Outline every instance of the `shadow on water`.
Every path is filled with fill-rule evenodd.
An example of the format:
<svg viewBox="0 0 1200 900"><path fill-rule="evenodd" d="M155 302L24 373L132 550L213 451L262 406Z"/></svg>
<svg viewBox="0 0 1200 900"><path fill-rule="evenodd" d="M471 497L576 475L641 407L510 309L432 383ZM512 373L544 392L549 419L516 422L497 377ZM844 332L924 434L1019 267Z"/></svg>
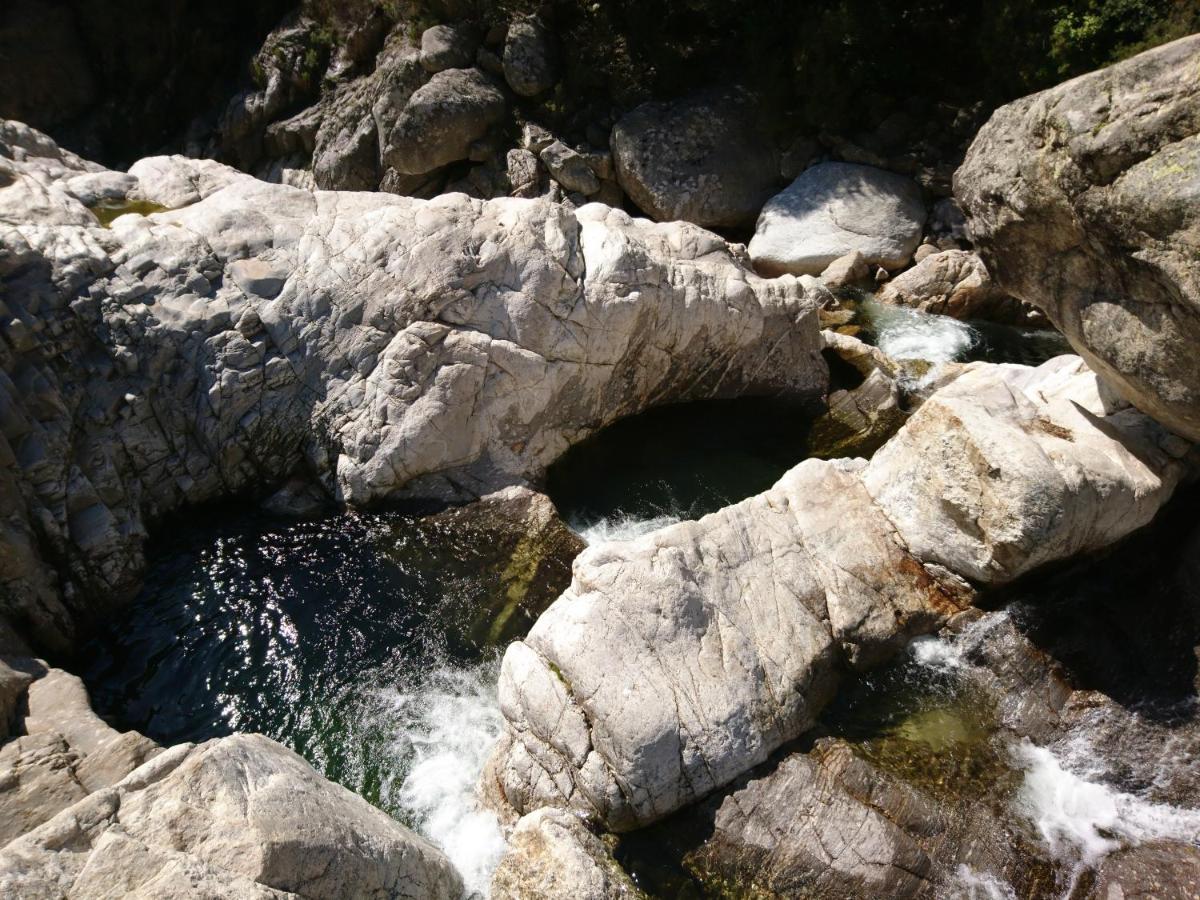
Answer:
<svg viewBox="0 0 1200 900"><path fill-rule="evenodd" d="M711 400L665 407L620 421L568 451L547 473L547 491L564 519L579 527L620 516L648 519L665 516L694 519L768 489L790 468L805 458L812 409L782 399L756 398L736 400Z"/></svg>

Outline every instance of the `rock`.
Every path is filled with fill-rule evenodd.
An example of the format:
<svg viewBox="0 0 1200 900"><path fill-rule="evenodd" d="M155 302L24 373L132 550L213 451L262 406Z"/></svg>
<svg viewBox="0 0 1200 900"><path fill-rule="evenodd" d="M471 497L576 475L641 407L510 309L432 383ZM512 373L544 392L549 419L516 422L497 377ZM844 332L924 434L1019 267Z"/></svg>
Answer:
<svg viewBox="0 0 1200 900"><path fill-rule="evenodd" d="M0 848L49 820L63 810L87 796L88 791L77 778L76 768L80 761L80 754L70 748L63 736L48 732L15 738L0 747Z"/></svg>
<svg viewBox="0 0 1200 900"><path fill-rule="evenodd" d="M925 562L935 562L979 584L1003 584L1042 565L1102 548L1148 523L1172 493L1187 468L1179 457L1186 451L1162 427L1108 395L1098 378L1077 357L1063 356L1035 368L977 365L926 400L905 427L874 456L863 481L915 556Z"/></svg>
<svg viewBox="0 0 1200 900"><path fill-rule="evenodd" d="M978 319L1006 324L1025 325L1039 321L1038 312L1000 290L990 276L983 262L975 253L959 250L948 250L927 255L914 266L889 281L876 296L880 301L962 319Z"/></svg>
<svg viewBox="0 0 1200 900"><path fill-rule="evenodd" d="M231 264L229 270L230 275L243 292L268 300L274 299L282 292L289 271L282 265L272 264L269 260L258 258L236 260Z"/></svg>
<svg viewBox="0 0 1200 900"><path fill-rule="evenodd" d="M850 387L830 391L827 411L813 420L809 438L810 456L828 459L848 456L869 457L891 437L906 421L907 415L903 407L907 394L901 386L902 372L900 365L877 350L851 337L827 331L823 333L827 354L831 352L857 372L859 383Z"/></svg>
<svg viewBox="0 0 1200 900"><path fill-rule="evenodd" d="M531 198L539 196L541 192L538 157L528 150L514 148L508 151L506 159L506 174L511 187L511 194L515 197Z"/></svg>
<svg viewBox="0 0 1200 900"><path fill-rule="evenodd" d="M835 260L826 267L820 276L822 282L831 289L859 286L868 283L872 280L870 265L860 251L855 251Z"/></svg>
<svg viewBox="0 0 1200 900"><path fill-rule="evenodd" d="M403 174L423 174L469 156L470 146L506 113L507 105L503 95L482 72L476 69L448 69L433 76L430 81L412 94L403 110L381 141L383 163Z"/></svg>
<svg viewBox="0 0 1200 900"><path fill-rule="evenodd" d="M320 486L301 478L293 478L262 502L262 508L268 513L282 517L306 519L315 517L329 509L330 500Z"/></svg>
<svg viewBox="0 0 1200 900"><path fill-rule="evenodd" d="M33 682L28 689L28 711L24 721L24 729L30 736L45 733L63 736L74 751L89 755L95 753L121 735L92 711L86 689L81 679L60 669L51 668Z"/></svg>
<svg viewBox="0 0 1200 900"><path fill-rule="evenodd" d="M533 122L527 122L522 125L520 144L521 148L535 154L540 154L542 150L554 143L556 139L552 133L543 127Z"/></svg>
<svg viewBox="0 0 1200 900"><path fill-rule="evenodd" d="M748 101L741 97L701 94L670 103L645 103L620 118L612 134L612 151L620 186L643 211L658 221L685 220L708 227L738 227L750 224L778 184L778 159L769 141L762 135Z"/></svg>
<svg viewBox="0 0 1200 900"><path fill-rule="evenodd" d="M970 236L966 219L960 207L952 197L946 197L936 202L931 209L929 221L929 233L938 240L948 239L958 242L966 242L970 240Z"/></svg>
<svg viewBox="0 0 1200 900"><path fill-rule="evenodd" d="M750 884L764 896L861 897L910 898L954 895L944 891L958 886L960 866L1009 880L1027 861L1013 852L1005 828L983 806L941 802L888 775L860 757L843 741L822 739L810 753L786 756L771 773L754 779L724 799L716 813L714 834L687 862L703 879L719 884Z"/></svg>
<svg viewBox="0 0 1200 900"><path fill-rule="evenodd" d="M929 257L941 252L936 245L928 243L922 243L915 252L913 260L915 264L919 264Z"/></svg>
<svg viewBox="0 0 1200 900"><path fill-rule="evenodd" d="M138 194L139 182L137 178L129 174L114 172L98 172L76 176L64 182L63 188L85 206L92 207L105 203L122 203Z"/></svg>
<svg viewBox="0 0 1200 900"><path fill-rule="evenodd" d="M503 68L505 79L514 92L523 97L534 97L550 89L558 80L556 54L552 36L536 16L513 21L509 26L503 54Z"/></svg>
<svg viewBox="0 0 1200 900"><path fill-rule="evenodd" d="M584 157L560 141L556 141L541 151L540 158L555 179L568 191L576 191L587 196L597 193L600 188L600 181Z"/></svg>
<svg viewBox="0 0 1200 900"><path fill-rule="evenodd" d="M1144 415L1105 398L1096 377L1075 357L1061 357L1036 368L972 364L927 400L870 460L804 461L769 491L696 521L682 523L631 541L589 547L576 561L572 585L505 655L500 678L500 700L507 727L482 787L490 802L524 813L545 805L577 810L618 831L646 825L723 786L811 727L847 664L862 668L882 662L912 635L931 629L971 599L963 580L1001 585L1036 567L1110 545L1149 521L1184 476L1187 447Z"/></svg>
<svg viewBox="0 0 1200 900"><path fill-rule="evenodd" d="M818 274L836 259L858 250L868 263L892 270L906 265L920 241L926 213L919 187L908 178L868 166L831 162L807 168L786 190L772 198L762 210L748 251L757 269L764 274Z"/></svg>
<svg viewBox="0 0 1200 900"><path fill-rule="evenodd" d="M465 580L476 576L480 570L498 573L499 582L493 592L494 607L476 602L460 617L464 640L478 647L504 646L526 633L542 612L570 584L573 559L583 550L586 543L561 520L549 498L524 487L512 487L486 496L474 503L427 517L421 525L431 533L431 543L440 546L461 545ZM452 581L458 574L456 565L439 564L444 580Z"/></svg>
<svg viewBox="0 0 1200 900"><path fill-rule="evenodd" d="M491 886L491 897L495 900L616 900L621 897L635 900L643 895L614 860L600 839L590 832L578 816L559 810L541 809L521 819L510 836L507 850L494 875Z"/></svg>
<svg viewBox="0 0 1200 900"><path fill-rule="evenodd" d="M591 546L576 560L572 585L505 656L500 679L500 703L509 729L484 792L523 813L550 804L592 815L612 831L647 825L725 784L810 727L831 695L845 663L869 665L964 603L956 581L941 582L909 557L861 485L862 462L809 460L792 469L772 490L694 522L684 522L635 540Z"/></svg>
<svg viewBox="0 0 1200 900"><path fill-rule="evenodd" d="M90 793L115 785L144 763L164 751L156 742L134 731L130 731L117 736L96 750L85 755L75 767L75 776L86 791Z"/></svg>
<svg viewBox="0 0 1200 900"><path fill-rule="evenodd" d="M464 69L472 67L475 61L476 47L472 36L464 29L449 25L435 25L422 33L420 45L420 62L423 68L433 74L449 69Z"/></svg>
<svg viewBox="0 0 1200 900"><path fill-rule="evenodd" d="M1193 198L1200 187L1200 89L1192 75L1200 55L1200 37L1194 35L1000 108L979 133L955 177L955 194L968 219L977 249L1002 290L1042 309L1088 363L1130 401L1184 437L1200 440L1200 281Z"/></svg>
<svg viewBox="0 0 1200 900"><path fill-rule="evenodd" d="M442 853L364 800L320 778L300 757L260 735L236 735L197 745L179 745L149 761L115 786L93 793L0 850L0 892L15 896L84 896L117 890L130 895L160 884L169 871L195 871L227 887L217 896L278 896L262 889L291 892L310 898L374 897L459 899L463 890L460 878Z"/></svg>
<svg viewBox="0 0 1200 900"><path fill-rule="evenodd" d="M35 677L21 668L10 665L8 660L0 658L0 741L12 734L12 728L18 713L23 705L27 687Z"/></svg>
<svg viewBox="0 0 1200 900"><path fill-rule="evenodd" d="M1134 900L1138 898L1161 900L1188 900L1200 894L1200 849L1190 844L1164 841L1156 841L1108 855L1101 863L1098 870L1093 895L1104 900Z"/></svg>
<svg viewBox="0 0 1200 900"><path fill-rule="evenodd" d="M572 444L619 418L659 403L767 392L814 400L826 387L814 302L796 279L766 282L750 272L738 251L713 234L687 224L657 225L596 204L574 212L544 201L506 198L485 203L454 194L429 202L387 194L313 192L260 181L210 162L163 156L135 164L143 191L183 207L148 217L128 214L104 229L57 181L75 175L53 148L26 135L23 159L3 158L15 179L0 191L0 211L10 209L19 227L0 230L0 288L25 338L0 354L0 461L0 519L7 553L0 555L0 580L11 615L47 645L69 650L72 625L136 595L148 522L184 505L261 492L303 470L341 501L356 504L410 496L465 502L510 485L534 482ZM270 262L271 282L254 279L254 260Z"/></svg>

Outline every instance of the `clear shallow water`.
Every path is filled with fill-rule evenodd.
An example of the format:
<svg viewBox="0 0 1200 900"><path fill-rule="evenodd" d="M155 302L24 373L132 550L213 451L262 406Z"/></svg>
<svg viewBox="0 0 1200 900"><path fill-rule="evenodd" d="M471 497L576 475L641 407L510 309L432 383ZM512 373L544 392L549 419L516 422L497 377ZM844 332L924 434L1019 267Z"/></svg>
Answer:
<svg viewBox="0 0 1200 900"><path fill-rule="evenodd" d="M236 731L260 731L297 751L322 772L418 830L445 849L474 890L484 890L504 845L496 819L475 805L474 785L500 730L501 718L495 694L499 651L475 640L473 609L486 608L505 587L485 561L436 530L418 527L409 516L343 514L314 522L292 523L251 515L209 521L181 529L157 547L142 599L88 648L87 681L99 713L166 744L202 740Z"/></svg>

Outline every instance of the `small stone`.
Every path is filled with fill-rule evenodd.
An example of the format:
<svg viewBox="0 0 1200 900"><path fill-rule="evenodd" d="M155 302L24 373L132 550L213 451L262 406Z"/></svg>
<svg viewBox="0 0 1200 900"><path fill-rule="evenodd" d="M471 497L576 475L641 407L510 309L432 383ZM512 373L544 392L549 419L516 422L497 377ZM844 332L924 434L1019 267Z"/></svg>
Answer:
<svg viewBox="0 0 1200 900"><path fill-rule="evenodd" d="M567 190L577 192L586 196L598 192L600 188L600 180L582 155L560 141L555 141L541 151L540 158L555 179Z"/></svg>

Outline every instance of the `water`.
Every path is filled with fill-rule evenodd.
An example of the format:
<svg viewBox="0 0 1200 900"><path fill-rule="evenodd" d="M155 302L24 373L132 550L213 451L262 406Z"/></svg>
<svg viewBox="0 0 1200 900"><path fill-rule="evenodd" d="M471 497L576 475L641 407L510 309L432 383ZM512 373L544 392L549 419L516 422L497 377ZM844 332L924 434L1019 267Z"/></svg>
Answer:
<svg viewBox="0 0 1200 900"><path fill-rule="evenodd" d="M934 363L986 361L993 363L1014 363L1035 366L1056 356L1074 352L1064 337L1054 330L1022 328L980 321L965 321L904 307L880 303L867 295L857 302L858 321L863 329L862 338L896 359L914 359Z"/></svg>
<svg viewBox="0 0 1200 900"><path fill-rule="evenodd" d="M785 400L761 398L732 401L705 401L666 407L620 421L567 452L548 472L547 491L564 519L590 543L633 538L681 520L698 518L770 488L785 472L808 456L808 434L811 411Z"/></svg>
<svg viewBox="0 0 1200 900"><path fill-rule="evenodd" d="M446 851L472 889L484 892L504 845L497 821L476 804L475 784L502 725L496 693L500 649L478 639L477 615L503 601L508 589L487 546L472 548L412 518L394 513L345 514L314 522L286 523L254 515L236 515L179 529L155 549L146 587L140 600L88 648L87 681L97 710L124 728L134 728L165 744L203 740L237 731L262 732L299 752L318 769L430 838Z"/></svg>

